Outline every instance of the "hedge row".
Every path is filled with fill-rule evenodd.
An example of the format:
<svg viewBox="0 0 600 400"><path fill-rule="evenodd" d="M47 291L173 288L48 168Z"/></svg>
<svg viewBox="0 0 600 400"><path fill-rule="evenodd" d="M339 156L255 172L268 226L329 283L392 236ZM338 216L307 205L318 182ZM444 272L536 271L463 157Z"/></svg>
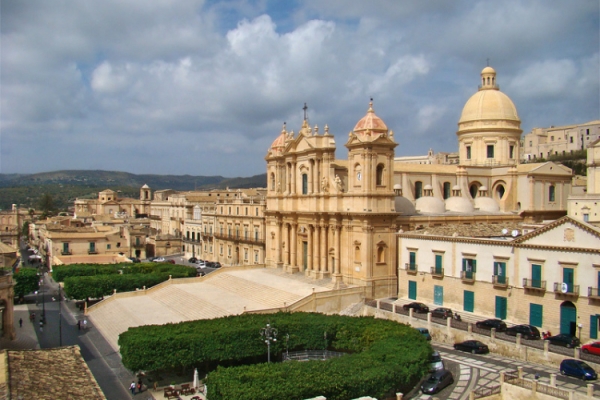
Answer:
<svg viewBox="0 0 600 400"><path fill-rule="evenodd" d="M66 296L75 299L100 298L114 293L115 288L118 292L131 291L144 287L148 288L167 280L171 277L175 278L194 277L197 273L195 268L181 265L149 263L145 264L129 264L77 264L65 266L58 266L53 269L53 278L60 282L64 282L64 289Z"/></svg>
<svg viewBox="0 0 600 400"><path fill-rule="evenodd" d="M211 400L230 399L304 399L321 395L329 399L347 399L368 395L383 399L397 391L407 392L426 373L431 347L416 330L396 322L365 317L358 318L307 313L279 313L268 315L254 314L155 326L144 326L130 329L119 336L120 351L124 365L131 370L152 370L201 366L204 362L229 365L259 358L266 362L267 347L259 333L268 321L278 330L278 340L270 345L272 360L286 350L286 336L289 335L289 350L325 349L347 352L346 356L326 361L292 362L219 367L207 376Z"/></svg>

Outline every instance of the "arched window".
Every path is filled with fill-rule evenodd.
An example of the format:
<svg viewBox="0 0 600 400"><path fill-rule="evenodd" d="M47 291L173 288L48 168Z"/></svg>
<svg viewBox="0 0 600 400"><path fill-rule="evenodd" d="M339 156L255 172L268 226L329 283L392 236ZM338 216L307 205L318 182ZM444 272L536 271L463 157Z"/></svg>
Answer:
<svg viewBox="0 0 600 400"><path fill-rule="evenodd" d="M445 199L449 199L447 198L451 197L451 186L450 182L444 182L443 187L443 198Z"/></svg>
<svg viewBox="0 0 600 400"><path fill-rule="evenodd" d="M479 187L478 185L474 183L475 184L470 185L469 190L469 192L472 198L474 199L477 195Z"/></svg>
<svg viewBox="0 0 600 400"><path fill-rule="evenodd" d="M356 245L355 247L354 258L355 262L361 261L360 260L360 246Z"/></svg>
<svg viewBox="0 0 600 400"><path fill-rule="evenodd" d="M423 193L423 184L421 181L417 181L416 183L415 181L415 199L422 197Z"/></svg>
<svg viewBox="0 0 600 400"><path fill-rule="evenodd" d="M550 185L549 188L548 196L549 202L555 202L555 187L554 185Z"/></svg>
<svg viewBox="0 0 600 400"><path fill-rule="evenodd" d="M496 187L496 193L498 197L498 199L502 199L505 193L505 189L504 185L501 184Z"/></svg>
<svg viewBox="0 0 600 400"><path fill-rule="evenodd" d="M302 174L302 194L304 195L308 194L308 175L306 174Z"/></svg>
<svg viewBox="0 0 600 400"><path fill-rule="evenodd" d="M384 181L383 177L384 173L384 166L383 164L379 164L377 167L376 172L376 185L380 186L383 185L383 181Z"/></svg>

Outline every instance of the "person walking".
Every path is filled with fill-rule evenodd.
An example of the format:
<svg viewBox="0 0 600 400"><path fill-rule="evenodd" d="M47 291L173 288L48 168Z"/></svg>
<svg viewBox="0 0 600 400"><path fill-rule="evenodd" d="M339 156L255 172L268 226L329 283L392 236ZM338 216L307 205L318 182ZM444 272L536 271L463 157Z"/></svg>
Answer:
<svg viewBox="0 0 600 400"><path fill-rule="evenodd" d="M22 328L23 321L21 317L19 320L19 326Z"/></svg>
<svg viewBox="0 0 600 400"><path fill-rule="evenodd" d="M130 385L130 388L132 395L136 395L135 394L136 385L134 381L132 381Z"/></svg>

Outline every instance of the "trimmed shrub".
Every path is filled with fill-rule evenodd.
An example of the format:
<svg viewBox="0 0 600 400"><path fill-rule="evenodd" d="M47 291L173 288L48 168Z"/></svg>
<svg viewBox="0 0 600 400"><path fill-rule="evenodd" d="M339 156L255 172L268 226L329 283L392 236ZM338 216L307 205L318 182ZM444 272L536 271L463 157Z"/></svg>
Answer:
<svg viewBox="0 0 600 400"><path fill-rule="evenodd" d="M155 326L144 326L130 329L119 336L120 351L124 365L132 371L180 368L190 368L204 364L220 364L207 378L211 399L304 399L320 395L333 399L347 399L368 395L383 399L396 391L406 392L415 385L427 370L431 347L420 334L409 326L390 321L364 317L357 318L309 313L279 313L267 315L254 314ZM285 336L289 334L289 350L325 349L347 352L346 356L325 361L292 362L246 365L239 365L252 360L266 361L267 348L259 333L268 320L278 331L278 341L271 344L272 360L286 350Z"/></svg>

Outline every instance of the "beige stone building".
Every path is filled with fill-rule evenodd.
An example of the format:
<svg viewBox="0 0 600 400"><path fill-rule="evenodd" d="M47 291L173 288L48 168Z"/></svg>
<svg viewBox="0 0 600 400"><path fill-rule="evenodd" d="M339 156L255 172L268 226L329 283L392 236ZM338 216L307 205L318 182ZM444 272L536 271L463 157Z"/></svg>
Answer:
<svg viewBox="0 0 600 400"><path fill-rule="evenodd" d="M99 192L97 199L76 199L74 203L75 217L82 218L93 215L109 215L118 218L135 218L142 217L149 213L151 190L146 184L140 189L140 199L128 198L123 198L119 197L119 193L109 189Z"/></svg>
<svg viewBox="0 0 600 400"><path fill-rule="evenodd" d="M581 124L544 128L535 128L530 132L523 136L521 144L522 146L521 159L524 161L530 161L542 158L546 159L551 156L567 155L587 149L591 144L600 138L600 120L596 120Z"/></svg>
<svg viewBox="0 0 600 400"><path fill-rule="evenodd" d="M541 227L512 223L461 225L448 225L398 233L399 286L398 297L451 308L462 313L503 319L515 324L531 324L543 330L580 336L583 342L598 338L598 318L600 314L600 230L586 223L577 221L567 216Z"/></svg>
<svg viewBox="0 0 600 400"><path fill-rule="evenodd" d="M369 297L383 297L396 292L395 250L396 212L394 207L393 174L394 149L397 145L392 132L375 113L371 104L365 116L356 124L345 145L348 150L347 160L335 159L335 140L326 125L323 133L309 127L306 118L297 136L284 127L269 149L266 157L268 183L266 216L266 264L283 268L290 273L300 271L314 278L331 277L334 285L353 284L365 286Z"/></svg>
<svg viewBox="0 0 600 400"><path fill-rule="evenodd" d="M555 163L520 164L520 121L516 108L510 98L499 90L494 69L486 66L481 73L481 83L477 92L466 102L459 119L457 132L459 152L458 164L414 164L397 161L394 165L394 186L406 200L397 209L402 215L417 217L427 215L442 219L449 215L475 216L482 213L486 215L519 214L523 217L541 220L557 218L564 215L571 186L572 173L570 169ZM401 226L407 226L407 222L402 222Z"/></svg>
<svg viewBox="0 0 600 400"><path fill-rule="evenodd" d="M600 138L588 145L587 154L587 173L586 188L583 193L573 193L568 200L568 215L575 219L595 225L600 227Z"/></svg>
<svg viewBox="0 0 600 400"><path fill-rule="evenodd" d="M14 288L13 273L11 270L7 270L0 268L0 337L12 340L16 338L16 333L14 327Z"/></svg>
<svg viewBox="0 0 600 400"><path fill-rule="evenodd" d="M21 230L25 221L32 220L27 209L19 208L15 203L10 210L6 210L0 211L0 242L11 246L17 248L19 247L19 238L21 234Z"/></svg>
<svg viewBox="0 0 600 400"><path fill-rule="evenodd" d="M222 264L237 265L263 264L265 256L265 189L239 189L234 192L234 198L221 198L214 204L213 213L208 212L204 214L205 223L201 233L203 242L202 247L201 258L210 261L218 261Z"/></svg>

